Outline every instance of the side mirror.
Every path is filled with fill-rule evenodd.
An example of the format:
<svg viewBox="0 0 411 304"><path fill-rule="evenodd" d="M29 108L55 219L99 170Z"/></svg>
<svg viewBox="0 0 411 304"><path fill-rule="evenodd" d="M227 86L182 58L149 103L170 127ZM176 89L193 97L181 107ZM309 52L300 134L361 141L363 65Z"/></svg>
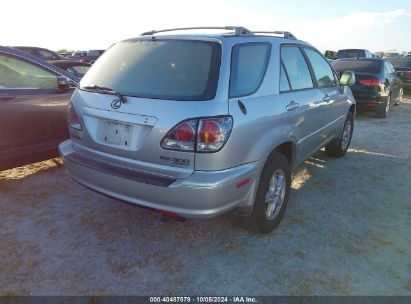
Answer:
<svg viewBox="0 0 411 304"><path fill-rule="evenodd" d="M68 78L63 76L59 76L57 79L57 85L59 90L64 91L69 90L71 87L71 82Z"/></svg>
<svg viewBox="0 0 411 304"><path fill-rule="evenodd" d="M350 71L344 71L340 73L340 84L343 86L350 86L354 85L356 81L354 72Z"/></svg>

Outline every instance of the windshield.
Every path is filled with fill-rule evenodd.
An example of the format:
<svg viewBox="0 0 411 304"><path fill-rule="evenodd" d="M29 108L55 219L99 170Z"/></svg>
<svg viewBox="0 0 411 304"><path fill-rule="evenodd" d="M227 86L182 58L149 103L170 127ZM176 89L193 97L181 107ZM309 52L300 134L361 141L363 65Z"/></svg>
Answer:
<svg viewBox="0 0 411 304"><path fill-rule="evenodd" d="M331 63L331 64L336 71L350 71L366 73L375 73L375 74L379 73L381 69L382 63L381 61L374 61L370 60L364 61L359 60L345 61L340 61L338 60Z"/></svg>
<svg viewBox="0 0 411 304"><path fill-rule="evenodd" d="M111 88L127 96L158 99L185 100L209 100L215 97L219 73L221 52L221 45L215 42L183 40L168 40L134 40L124 41L116 44L103 54L100 58L90 69L80 83L80 88L96 85Z"/></svg>

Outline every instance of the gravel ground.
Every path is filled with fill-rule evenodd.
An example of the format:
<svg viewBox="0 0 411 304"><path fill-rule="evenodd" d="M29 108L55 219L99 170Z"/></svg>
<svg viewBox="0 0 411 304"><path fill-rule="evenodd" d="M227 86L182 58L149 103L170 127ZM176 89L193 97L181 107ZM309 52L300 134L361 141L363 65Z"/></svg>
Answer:
<svg viewBox="0 0 411 304"><path fill-rule="evenodd" d="M96 194L72 182L63 169L59 158L7 171L0 172L0 295L185 295L223 294L246 295L411 295L411 97L401 105L393 108L388 119L379 119L365 115L357 116L352 148L343 160L330 158L320 151L298 168L294 174L292 194L284 220L275 232L264 236L253 234L237 225L234 216L228 214L209 220L188 220L184 222L162 222L158 214Z"/></svg>

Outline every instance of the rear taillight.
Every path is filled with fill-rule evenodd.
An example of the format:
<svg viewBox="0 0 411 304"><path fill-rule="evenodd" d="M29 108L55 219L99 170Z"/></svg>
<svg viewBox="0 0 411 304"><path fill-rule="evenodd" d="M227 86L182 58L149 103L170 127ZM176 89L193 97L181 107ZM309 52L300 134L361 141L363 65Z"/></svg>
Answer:
<svg viewBox="0 0 411 304"><path fill-rule="evenodd" d="M403 73L409 76L411 76L411 71L406 71Z"/></svg>
<svg viewBox="0 0 411 304"><path fill-rule="evenodd" d="M82 129L80 122L80 121L73 105L72 102L69 102L68 106L67 115L67 122L69 127L79 130L83 130Z"/></svg>
<svg viewBox="0 0 411 304"><path fill-rule="evenodd" d="M161 145L163 148L176 150L189 151L193 151L195 146L195 141L197 124L197 120L188 120L180 123L170 131L167 134L162 141Z"/></svg>
<svg viewBox="0 0 411 304"><path fill-rule="evenodd" d="M163 139L161 143L161 147L168 149L195 152L215 152L219 150L223 147L229 136L232 128L232 117L216 117L214 118L206 118L187 120L180 123L171 130L167 134Z"/></svg>
<svg viewBox="0 0 411 304"><path fill-rule="evenodd" d="M364 86L371 87L380 87L381 83L380 80L376 79L362 79L358 80L358 82L359 83Z"/></svg>
<svg viewBox="0 0 411 304"><path fill-rule="evenodd" d="M201 119L199 121L198 131L197 138L197 152L212 152L220 150L225 143L231 131L232 125L232 121L231 117L219 117L221 118Z"/></svg>

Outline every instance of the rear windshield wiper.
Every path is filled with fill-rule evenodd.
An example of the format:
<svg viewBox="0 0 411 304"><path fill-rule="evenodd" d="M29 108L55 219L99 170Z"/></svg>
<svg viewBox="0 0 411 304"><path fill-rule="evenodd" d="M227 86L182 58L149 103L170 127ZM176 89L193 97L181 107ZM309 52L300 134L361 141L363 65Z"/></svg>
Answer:
<svg viewBox="0 0 411 304"><path fill-rule="evenodd" d="M124 103L127 101L124 95L113 89L112 88L95 85L91 85L89 86L85 86L80 88L87 90L92 90L100 92L109 94L113 94L117 96L122 103Z"/></svg>

